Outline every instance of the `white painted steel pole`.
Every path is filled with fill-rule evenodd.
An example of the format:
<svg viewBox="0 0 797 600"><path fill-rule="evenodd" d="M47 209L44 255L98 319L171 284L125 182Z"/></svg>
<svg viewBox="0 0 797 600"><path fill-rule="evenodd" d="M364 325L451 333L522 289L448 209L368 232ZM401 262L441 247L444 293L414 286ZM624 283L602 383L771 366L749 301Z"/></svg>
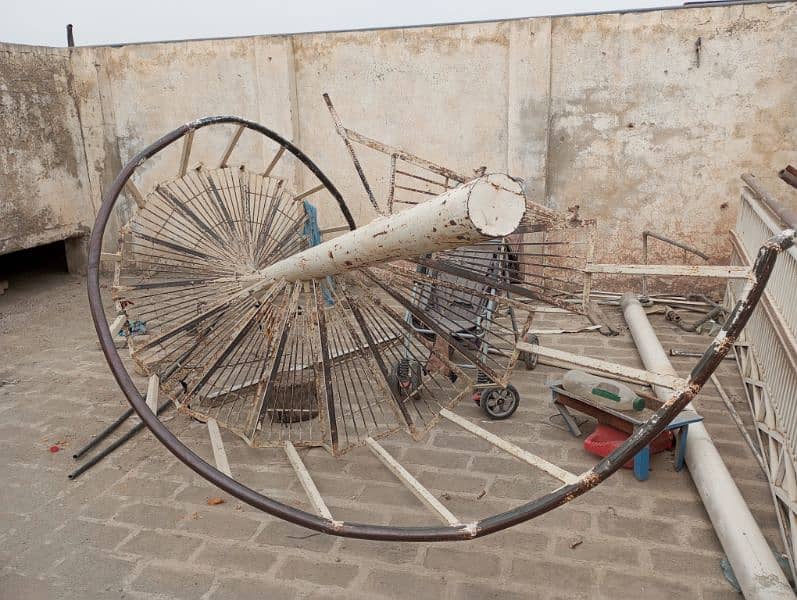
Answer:
<svg viewBox="0 0 797 600"><path fill-rule="evenodd" d="M508 235L517 229L526 211L526 205L520 184L504 174L492 174L478 178L404 211L390 216L380 217L360 228L303 251L263 269L250 278L264 279L267 285L283 278L289 282L324 277L390 260L408 258Z"/></svg>
<svg viewBox="0 0 797 600"><path fill-rule="evenodd" d="M689 426L686 460L689 471L746 600L770 600L795 599L795 595L747 505L702 422L697 422ZM664 375L679 376L671 364L635 294L627 292L621 300L624 316L644 365L648 370ZM655 393L662 400L668 400L672 393L669 389L654 386ZM690 404L686 409L694 410Z"/></svg>

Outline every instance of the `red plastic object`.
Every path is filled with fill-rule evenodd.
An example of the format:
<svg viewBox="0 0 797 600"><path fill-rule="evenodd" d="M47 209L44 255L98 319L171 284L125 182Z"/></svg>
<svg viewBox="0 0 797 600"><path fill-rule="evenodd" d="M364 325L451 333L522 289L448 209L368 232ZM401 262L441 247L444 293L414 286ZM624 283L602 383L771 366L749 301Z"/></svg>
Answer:
<svg viewBox="0 0 797 600"><path fill-rule="evenodd" d="M52 453L57 453L60 449L61 448L57 445L52 445L54 446L50 446L49 451Z"/></svg>
<svg viewBox="0 0 797 600"><path fill-rule="evenodd" d="M623 432L604 424L598 424L593 432L584 440L584 449L590 453L602 457L606 457L628 439L629 434ZM674 448L674 434L670 431L664 431L650 443L650 450L651 454L656 454ZM633 460L629 460L622 467L630 469L633 467Z"/></svg>

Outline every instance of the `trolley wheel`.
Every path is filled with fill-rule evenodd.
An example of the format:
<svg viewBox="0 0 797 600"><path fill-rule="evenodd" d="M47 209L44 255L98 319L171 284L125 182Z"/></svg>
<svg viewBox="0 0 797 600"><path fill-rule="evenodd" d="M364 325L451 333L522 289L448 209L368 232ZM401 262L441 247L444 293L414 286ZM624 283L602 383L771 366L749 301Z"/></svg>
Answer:
<svg viewBox="0 0 797 600"><path fill-rule="evenodd" d="M505 388L488 388L483 390L481 394L480 403L481 408L491 419L498 420L502 420L510 417L516 410L519 404L520 398L518 390L512 384L508 384Z"/></svg>
<svg viewBox="0 0 797 600"><path fill-rule="evenodd" d="M402 398L407 398L420 388L421 384L421 364L417 361L412 361L403 357L395 366L392 371L390 379L390 383Z"/></svg>
<svg viewBox="0 0 797 600"><path fill-rule="evenodd" d="M519 354L520 361L521 359L525 365L526 370L531 370L535 369L538 363L538 356L536 353L525 351L521 351ZM531 344L539 344L538 336L533 334L527 334L525 338L525 342Z"/></svg>

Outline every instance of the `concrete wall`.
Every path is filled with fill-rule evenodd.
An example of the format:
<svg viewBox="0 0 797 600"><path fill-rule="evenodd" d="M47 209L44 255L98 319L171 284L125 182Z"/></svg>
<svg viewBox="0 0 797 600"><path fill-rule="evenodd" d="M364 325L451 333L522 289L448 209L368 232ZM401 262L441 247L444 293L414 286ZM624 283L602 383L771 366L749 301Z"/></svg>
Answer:
<svg viewBox="0 0 797 600"><path fill-rule="evenodd" d="M633 14L531 19L469 25L137 45L114 48L82 48L72 51L71 61L85 151L86 177L78 177L94 205L122 164L145 145L185 121L211 114L236 114L256 120L292 139L320 165L344 194L359 224L374 217L320 95L329 92L346 126L464 172L482 166L524 177L533 198L560 209L579 203L585 216L598 217L601 229L599 259L637 261L641 245L639 235L645 227L677 237L707 250L717 263L728 260L727 232L735 218L739 173L749 170L766 175L797 159L795 96L797 6L792 3L675 10ZM176 173L179 147L138 172L135 179L142 190ZM231 163L266 164L274 149L245 136ZM205 139L198 133L193 158L213 167L225 145L224 139ZM377 196L385 194L387 158L361 151L366 172L374 176ZM330 202L321 201L322 226L341 225L342 219ZM131 203L120 206L119 221L127 219ZM297 188L310 187L313 182L295 181Z"/></svg>
<svg viewBox="0 0 797 600"><path fill-rule="evenodd" d="M734 226L741 172L772 173L797 160L797 77L797 4L755 5L562 19L552 21L551 119L547 193L550 203L560 206L576 202L598 218L603 234L600 244L601 255L614 261L632 261L639 256L639 232L648 228L703 247L712 257L726 262L729 251L727 231Z"/></svg>
<svg viewBox="0 0 797 600"><path fill-rule="evenodd" d="M86 133L89 160L96 180L102 182L96 194L107 188L123 164L143 148L177 126L203 116L222 114L233 114L263 123L291 138L292 116L290 89L293 75L290 66L290 39L282 37L262 37L244 39L144 45L115 48L78 48L73 55L76 74L86 85L83 95L96 109L92 114L92 130ZM176 177L181 147L179 143L140 166L132 179L145 195L156 183ZM191 164L202 163L210 167L216 166L234 127L201 130L196 135L192 149ZM248 134L242 137L230 162L235 164L265 165L277 146L267 147L259 136ZM135 206L130 197L118 205L116 225L126 222ZM106 248L115 248L115 228L106 237Z"/></svg>
<svg viewBox="0 0 797 600"><path fill-rule="evenodd" d="M71 237L87 231L93 214L90 203L94 200L88 186L88 173L84 154L81 127L73 90L73 77L67 50L0 44L0 254L6 253Z"/></svg>

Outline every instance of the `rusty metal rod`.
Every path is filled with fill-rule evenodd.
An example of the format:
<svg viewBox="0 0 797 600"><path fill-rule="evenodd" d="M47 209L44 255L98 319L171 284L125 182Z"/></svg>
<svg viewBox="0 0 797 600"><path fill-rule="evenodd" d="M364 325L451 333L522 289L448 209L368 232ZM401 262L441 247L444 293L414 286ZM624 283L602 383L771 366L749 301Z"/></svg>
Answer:
<svg viewBox="0 0 797 600"><path fill-rule="evenodd" d="M674 246L696 255L708 261L710 257L698 249L677 240L672 239L657 233L646 230L642 232L643 254L643 264L648 265L648 238L650 237ZM647 296L647 275L642 275L642 296Z"/></svg>
<svg viewBox="0 0 797 600"><path fill-rule="evenodd" d="M73 480L93 467L142 431L147 426L143 421L138 423L125 434L81 465L68 475L68 479ZM172 400L168 399L160 404L157 410L157 414L159 415L173 405Z"/></svg>
<svg viewBox="0 0 797 600"><path fill-rule="evenodd" d="M101 431L90 441L71 456L74 459L79 459L87 452L92 449L105 439L117 429L130 417L134 414L134 409L131 407L119 416L116 420Z"/></svg>
<svg viewBox="0 0 797 600"><path fill-rule="evenodd" d="M682 249L698 256L708 261L710 257L698 249L683 242L669 238L663 235L647 230L642 232L643 238L643 243L646 248L646 238L651 237ZM644 264L648 264L646 260Z"/></svg>
<svg viewBox="0 0 797 600"><path fill-rule="evenodd" d="M671 348L669 351L669 355L675 357L699 357L703 355L703 353L694 351L678 350L680 349ZM735 360L735 355L727 355L723 360Z"/></svg>
<svg viewBox="0 0 797 600"><path fill-rule="evenodd" d="M115 431L134 414L133 408L129 408L124 412L112 423L100 432L90 441L75 453L72 458L76 460L80 458L87 452L95 447L102 441ZM179 366L182 360L190 354L193 348L188 350L176 361L160 375L160 379L161 383L165 382Z"/></svg>

